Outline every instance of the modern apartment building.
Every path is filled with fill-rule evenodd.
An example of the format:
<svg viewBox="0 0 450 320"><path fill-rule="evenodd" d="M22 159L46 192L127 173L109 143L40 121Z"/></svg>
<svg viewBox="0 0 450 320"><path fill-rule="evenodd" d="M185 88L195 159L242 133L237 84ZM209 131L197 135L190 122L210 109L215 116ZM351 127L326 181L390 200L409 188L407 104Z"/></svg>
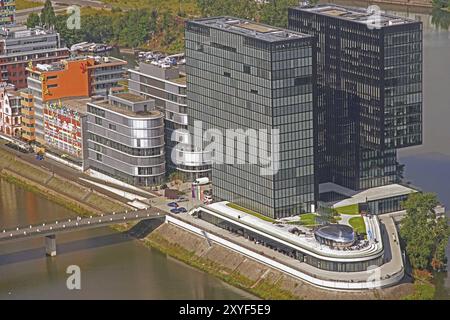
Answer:
<svg viewBox="0 0 450 320"><path fill-rule="evenodd" d="M140 62L138 68L128 70L129 74L129 88L130 92L139 94L155 100L156 108L164 114L165 118L165 129L166 159L168 172L178 171L183 173L187 180L193 180L196 178L209 176L211 172L211 167L205 156L200 152L193 151L186 146L176 149L183 141L188 142L186 135L179 131L173 136L175 130L188 130L188 120L187 111L188 107L186 99L186 75L184 71L184 65L167 67L160 64L154 63ZM177 159L174 162L172 156Z"/></svg>
<svg viewBox="0 0 450 320"><path fill-rule="evenodd" d="M398 17L379 12L369 12L365 9L343 7L334 4L289 8L289 29L314 35L317 40L318 134L318 177L320 183L331 182L354 190L365 189L389 184L400 181L403 167L397 160L397 149L422 144L422 26L421 22Z"/></svg>
<svg viewBox="0 0 450 320"><path fill-rule="evenodd" d="M214 200L226 200L273 218L278 218L315 210L315 201L318 191L315 175L314 135L315 109L315 42L313 36L230 17L217 17L190 21L186 24L186 58L188 118L189 127L197 139L201 139L207 130L215 129L227 136L223 140L225 146L212 151L212 180ZM227 134L228 129L258 132L259 137L243 134L246 144L240 143L236 136ZM273 175L264 171L267 166L260 155L265 152L272 156ZM203 129L199 135L195 129L195 121L201 121ZM261 139L262 130L268 131L268 142ZM220 163L224 158L229 159L233 162ZM278 129L279 145L276 139ZM256 164L249 159L257 159Z"/></svg>
<svg viewBox="0 0 450 320"><path fill-rule="evenodd" d="M28 90L33 98L35 133L35 140L41 143L45 143L44 134L44 109L46 105L57 104L60 99L79 97L103 96L107 95L109 89L119 86L119 82L124 80L124 74L123 67L127 63L119 59L107 57L90 57L80 56L66 59L50 64L36 64L26 68L29 73L28 82Z"/></svg>
<svg viewBox="0 0 450 320"><path fill-rule="evenodd" d="M59 34L53 30L47 30L40 28L28 28L25 26L4 26L0 28L0 68L1 78L0 80L14 84L17 89L27 88L27 78L28 74L26 69L29 64L49 64L69 57L70 54L68 49L61 46Z"/></svg>
<svg viewBox="0 0 450 320"><path fill-rule="evenodd" d="M15 18L16 2L15 0L0 0L0 25L6 25L14 23Z"/></svg>
<svg viewBox="0 0 450 320"><path fill-rule="evenodd" d="M20 138L21 134L21 97L19 93L15 89L13 85L4 82L0 84L0 133L9 136Z"/></svg>
<svg viewBox="0 0 450 320"><path fill-rule="evenodd" d="M93 170L110 176L136 186L149 186L162 183L165 177L164 126L164 115L155 108L155 101L130 93L117 93L109 95L107 100L91 102L87 104L88 119L87 142L89 167Z"/></svg>

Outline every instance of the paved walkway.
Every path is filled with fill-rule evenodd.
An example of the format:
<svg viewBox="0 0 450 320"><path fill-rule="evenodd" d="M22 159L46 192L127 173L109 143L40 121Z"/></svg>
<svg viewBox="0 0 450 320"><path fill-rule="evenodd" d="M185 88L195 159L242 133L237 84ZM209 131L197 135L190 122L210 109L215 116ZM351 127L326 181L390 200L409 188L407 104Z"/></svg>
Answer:
<svg viewBox="0 0 450 320"><path fill-rule="evenodd" d="M352 215L344 214L340 214L341 220L337 222L340 224L349 225L350 227L349 220L354 217L358 217L361 215Z"/></svg>

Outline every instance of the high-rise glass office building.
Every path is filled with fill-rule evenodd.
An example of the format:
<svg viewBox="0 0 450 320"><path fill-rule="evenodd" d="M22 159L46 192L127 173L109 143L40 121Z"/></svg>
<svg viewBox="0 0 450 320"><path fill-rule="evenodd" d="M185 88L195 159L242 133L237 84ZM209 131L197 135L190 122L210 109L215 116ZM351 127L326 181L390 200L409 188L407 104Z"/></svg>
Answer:
<svg viewBox="0 0 450 320"><path fill-rule="evenodd" d="M315 69L314 38L311 36L235 18L221 17L188 21L186 27L186 71L187 75L188 121L190 131L198 135L194 127L194 121L201 121L203 133L209 129L217 129L226 136L222 139L226 147L212 151L212 178L214 199L230 201L268 216L277 218L314 210L314 204L318 189L315 177L314 132L315 112ZM261 157L261 151L267 152L268 144L263 142L261 129L267 131L269 141L275 142L277 129L279 134L279 155L272 158L274 174L263 174L267 165ZM243 146L236 137L228 134L229 129L242 129L247 135L247 145ZM234 163L219 164L220 156L234 158ZM251 135L250 130L258 131L257 137ZM236 151L245 148L243 155ZM257 163L249 161L258 158Z"/></svg>
<svg viewBox="0 0 450 320"><path fill-rule="evenodd" d="M370 12L365 9L350 8L332 4L289 8L289 29L314 35L317 41L318 151L318 182L332 182L356 190L389 184L400 180L403 167L397 161L397 149L422 144L422 26L421 22L393 16L380 12Z"/></svg>

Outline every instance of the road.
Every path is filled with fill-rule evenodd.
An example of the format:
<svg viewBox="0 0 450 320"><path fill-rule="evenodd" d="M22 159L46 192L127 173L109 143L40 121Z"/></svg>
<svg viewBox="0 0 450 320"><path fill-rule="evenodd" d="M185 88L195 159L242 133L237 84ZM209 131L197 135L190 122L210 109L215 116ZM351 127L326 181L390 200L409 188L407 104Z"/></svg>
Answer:
<svg viewBox="0 0 450 320"><path fill-rule="evenodd" d="M116 185L112 185L106 182L89 176L81 172L64 165L47 157L43 160L37 160L34 153L25 154L8 147L5 145L6 141L0 139L0 149L3 149L21 159L43 169L44 169L68 180L73 181L87 188L92 189L109 197L124 203L129 202L129 199L108 191L103 188L96 186L85 181L79 178L89 179L94 182L98 182L104 185L109 185L115 188L119 188L125 191L142 196L146 198L153 198L146 193L141 193L135 190L127 189Z"/></svg>

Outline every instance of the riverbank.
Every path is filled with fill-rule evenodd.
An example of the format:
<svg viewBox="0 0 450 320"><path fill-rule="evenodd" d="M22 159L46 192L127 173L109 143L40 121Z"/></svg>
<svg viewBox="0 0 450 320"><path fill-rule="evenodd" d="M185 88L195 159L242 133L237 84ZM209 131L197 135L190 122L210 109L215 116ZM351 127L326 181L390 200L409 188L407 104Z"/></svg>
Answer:
<svg viewBox="0 0 450 320"><path fill-rule="evenodd" d="M98 215L104 213L119 212L132 209L132 207L115 199L109 197L96 191L69 180L45 169L38 167L19 158L15 155L0 148L0 177L6 181L34 193L67 209L81 216ZM124 226L117 225L112 227L116 230L122 231Z"/></svg>
<svg viewBox="0 0 450 320"><path fill-rule="evenodd" d="M410 283L404 283L388 288L365 291L353 291L349 292L325 290L308 284L304 282L242 255L232 250L219 245L214 242L210 243L205 239L169 223L164 223L144 239L144 245L158 250L187 264L206 272L232 285L264 299L306 299L310 300L319 299L337 300L370 299L401 299L414 293L414 286Z"/></svg>

